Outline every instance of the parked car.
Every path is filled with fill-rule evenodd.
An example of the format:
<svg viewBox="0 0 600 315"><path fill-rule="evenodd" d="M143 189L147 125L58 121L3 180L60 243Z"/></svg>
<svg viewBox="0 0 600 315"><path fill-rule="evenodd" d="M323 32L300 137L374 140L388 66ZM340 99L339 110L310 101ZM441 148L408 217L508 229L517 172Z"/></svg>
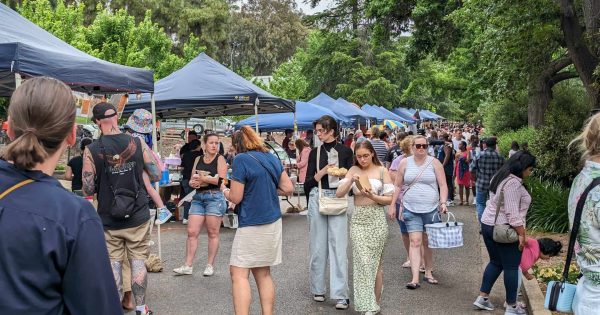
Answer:
<svg viewBox="0 0 600 315"><path fill-rule="evenodd" d="M184 137L186 126L188 130L193 130L199 134L203 134L205 130L210 130L216 133L226 135L230 135L233 128L234 122L228 118L224 117L215 117L213 118L191 118L187 120L187 124L184 119L167 119L162 121L161 125L161 129L172 129L181 130L182 139Z"/></svg>

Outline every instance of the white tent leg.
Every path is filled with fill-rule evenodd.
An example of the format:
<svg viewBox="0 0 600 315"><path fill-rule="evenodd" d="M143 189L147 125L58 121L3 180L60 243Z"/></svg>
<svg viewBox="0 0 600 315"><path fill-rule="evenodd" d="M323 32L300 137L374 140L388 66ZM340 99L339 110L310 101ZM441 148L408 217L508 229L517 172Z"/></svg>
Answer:
<svg viewBox="0 0 600 315"><path fill-rule="evenodd" d="M15 73L15 89L19 87L22 83L22 78L20 74L19 73Z"/></svg>
<svg viewBox="0 0 600 315"><path fill-rule="evenodd" d="M155 98L154 93L151 93L151 103L152 121L153 125L152 132L152 139L153 149L156 153L158 151L157 136L157 132L156 128L157 124L156 115ZM158 248L159 252L158 255L161 260L162 258L161 233L161 225L157 225L158 243ZM158 193L159 190L159 184L157 181L155 184L155 188Z"/></svg>
<svg viewBox="0 0 600 315"><path fill-rule="evenodd" d="M259 101L258 96L255 101L254 107L255 111L255 120L256 118L255 126L255 130L258 135L259 131L258 109Z"/></svg>

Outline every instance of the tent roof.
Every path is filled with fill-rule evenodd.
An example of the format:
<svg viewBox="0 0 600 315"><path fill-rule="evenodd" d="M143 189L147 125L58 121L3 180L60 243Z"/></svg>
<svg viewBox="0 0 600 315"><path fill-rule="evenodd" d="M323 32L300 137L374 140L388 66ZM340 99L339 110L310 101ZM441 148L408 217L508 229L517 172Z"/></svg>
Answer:
<svg viewBox="0 0 600 315"><path fill-rule="evenodd" d="M178 118L254 114L255 99L259 99L258 113L294 112L294 102L274 96L255 85L214 60L203 52L184 67L174 72L170 75L156 82L155 88L156 115L163 118ZM135 97L130 97L130 103L125 107L124 115L131 114L135 109L142 108L150 110L150 95L143 95L142 100L135 100Z"/></svg>
<svg viewBox="0 0 600 315"><path fill-rule="evenodd" d="M313 129L313 122L324 115L329 115L338 120L342 120L334 112L327 108L307 102L296 101L296 117L298 129L301 130ZM273 114L258 114L259 131L271 131L289 129L293 129L293 113L275 113ZM256 120L256 116L252 116L237 123L235 127L237 129L241 128L241 126L248 125L254 127Z"/></svg>
<svg viewBox="0 0 600 315"><path fill-rule="evenodd" d="M404 118L406 117L397 114L393 112L388 110L385 108L381 106L374 106L388 117L388 119L396 120L402 122L410 123L414 123L414 120L412 119Z"/></svg>
<svg viewBox="0 0 600 315"><path fill-rule="evenodd" d="M336 101L344 106L346 112L351 113L358 115L357 118L362 117L368 119L375 119L376 117L372 115L361 110L359 107L352 103L340 97Z"/></svg>
<svg viewBox="0 0 600 315"><path fill-rule="evenodd" d="M341 121L348 122L354 119L364 118L369 119L374 119L375 117L363 111L351 104L347 104L334 99L322 92L314 98L309 101L309 102L328 108L342 118Z"/></svg>
<svg viewBox="0 0 600 315"><path fill-rule="evenodd" d="M384 120L389 118L380 111L373 106L368 104L364 104L361 109L369 114L370 114L376 117L377 118L377 122L381 122Z"/></svg>
<svg viewBox="0 0 600 315"><path fill-rule="evenodd" d="M436 120L441 119L445 119L445 118L439 115L428 110L422 110L422 112L426 112L427 115L433 118L430 118Z"/></svg>
<svg viewBox="0 0 600 315"><path fill-rule="evenodd" d="M392 109L392 113L393 112L399 116L412 123L414 123L415 119L413 117L413 112L412 112L405 108L399 107L400 108L396 108Z"/></svg>
<svg viewBox="0 0 600 315"><path fill-rule="evenodd" d="M122 92L152 92L154 88L153 71L114 64L89 55L71 46L23 17L0 2L0 96L10 96L15 87L15 72L25 77L48 76L63 81L76 91L99 93Z"/></svg>

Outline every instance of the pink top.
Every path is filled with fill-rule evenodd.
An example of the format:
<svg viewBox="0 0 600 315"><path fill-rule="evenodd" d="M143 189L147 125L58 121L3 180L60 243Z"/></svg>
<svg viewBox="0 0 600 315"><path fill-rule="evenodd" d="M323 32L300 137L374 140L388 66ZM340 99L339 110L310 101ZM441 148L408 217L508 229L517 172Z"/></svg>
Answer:
<svg viewBox="0 0 600 315"><path fill-rule="evenodd" d="M522 179L514 175L510 174L507 178L502 181L498 186L498 192L504 186L504 203L500 210L496 224L509 224L514 227L519 226L525 226L525 220L527 212L531 202L531 197L525 188L522 183ZM493 226L499 194L496 194L490 191L490 196L482 217L481 222L486 225Z"/></svg>
<svg viewBox="0 0 600 315"><path fill-rule="evenodd" d="M520 267L522 271L527 271L533 267L540 256L540 251L539 244L537 240L533 238L527 238L526 246L523 248L521 260Z"/></svg>
<svg viewBox="0 0 600 315"><path fill-rule="evenodd" d="M297 161L297 164L299 172L299 183L304 183L306 178L307 168L309 156L311 150L309 147L305 147L300 154L299 158L300 157Z"/></svg>

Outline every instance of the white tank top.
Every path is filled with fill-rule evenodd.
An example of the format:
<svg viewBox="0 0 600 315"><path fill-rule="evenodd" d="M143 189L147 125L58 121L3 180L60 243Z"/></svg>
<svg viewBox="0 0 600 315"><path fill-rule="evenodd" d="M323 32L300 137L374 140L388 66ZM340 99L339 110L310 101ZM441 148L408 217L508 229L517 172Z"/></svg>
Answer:
<svg viewBox="0 0 600 315"><path fill-rule="evenodd" d="M407 158L407 162L406 169L404 173L404 189L407 189L408 187L421 172L426 167L423 173L410 189L404 194L403 200L404 208L415 213L427 213L436 209L439 204L439 193L437 181L432 161L433 157L428 156L425 162L420 166L416 166L413 156Z"/></svg>

